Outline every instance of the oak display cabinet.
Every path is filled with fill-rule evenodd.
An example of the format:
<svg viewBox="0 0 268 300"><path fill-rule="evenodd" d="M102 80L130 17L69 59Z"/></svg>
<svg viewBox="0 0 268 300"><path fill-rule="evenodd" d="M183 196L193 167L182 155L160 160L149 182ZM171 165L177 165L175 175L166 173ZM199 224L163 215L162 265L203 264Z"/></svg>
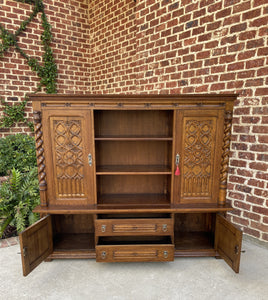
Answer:
<svg viewBox="0 0 268 300"><path fill-rule="evenodd" d="M227 178L233 104L237 96L225 94L219 95L32 95L34 115L36 147L41 204L35 209L43 218L20 234L23 271L25 276L44 260L48 261L61 258L92 258L99 262L120 262L173 261L174 257L201 256L222 257L237 273L239 269L242 233L225 218L226 212L233 209L226 201Z"/></svg>

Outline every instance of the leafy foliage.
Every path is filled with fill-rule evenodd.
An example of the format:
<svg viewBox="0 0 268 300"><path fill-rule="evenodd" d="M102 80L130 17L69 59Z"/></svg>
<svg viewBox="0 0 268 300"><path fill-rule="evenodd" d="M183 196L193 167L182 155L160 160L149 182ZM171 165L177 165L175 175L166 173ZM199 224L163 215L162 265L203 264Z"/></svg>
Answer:
<svg viewBox="0 0 268 300"><path fill-rule="evenodd" d="M26 60L31 69L36 72L38 77L40 77L40 83L37 90L41 90L42 86L44 86L47 93L56 93L56 86L57 68L54 59L52 50L50 46L52 39L51 26L48 21L44 9L43 0L27 1L21 1L17 0L17 1L34 5L33 10L28 19L24 20L21 24L18 30L13 34L6 30L0 23L0 38L2 39L2 43L0 46L0 57L3 57L4 53L11 47L15 47L15 48ZM17 38L22 32L26 30L29 23L36 17L38 13L41 13L42 25L44 30L41 36L41 40L44 48L44 53L43 57L44 65L41 65L36 58L31 58L27 55L25 51L20 48L18 43Z"/></svg>
<svg viewBox="0 0 268 300"><path fill-rule="evenodd" d="M22 231L28 226L32 224L39 219L39 215L32 212L33 208L39 204L40 202L38 184L37 167L36 167L25 173L23 173L13 168L11 174L9 182L4 182L0 187L0 237L1 237L5 229L9 224L16 227L18 232Z"/></svg>
<svg viewBox="0 0 268 300"><path fill-rule="evenodd" d="M21 172L24 172L36 167L36 161L35 142L33 137L27 135L19 134L14 135L10 135L4 138L0 138L0 176L4 176L9 175L8 173L14 168Z"/></svg>
<svg viewBox="0 0 268 300"><path fill-rule="evenodd" d="M29 126L32 131L34 131L34 127L33 122L28 122L26 118L25 119L25 114L24 110L29 98L27 97L19 104L10 105L2 99L1 100L2 106L3 104L4 110L3 108L4 115L0 120L0 128L4 128L11 127L14 123L18 123L20 122L25 123Z"/></svg>
<svg viewBox="0 0 268 300"><path fill-rule="evenodd" d="M33 6L33 10L29 17L21 23L15 34L11 33L0 23L0 39L3 41L0 45L0 59L4 57L4 53L8 51L13 46L25 59L27 63L33 71L35 71L40 80L36 93L44 87L47 93L57 93L56 87L57 69L53 55L53 52L50 46L52 39L51 26L48 21L44 9L44 5L42 0L15 0L18 2L32 4ZM43 61L43 65L39 63L38 59L29 57L24 50L20 48L17 38L22 32L26 30L31 21L36 17L38 13L41 13L42 26L44 30L41 36L41 41L44 48ZM32 122L28 122L24 116L24 110L28 99L26 96L20 105L10 105L3 100L1 100L2 104L4 107L4 117L0 121L0 127L11 127L14 123L21 122L26 123L33 131L33 126Z"/></svg>

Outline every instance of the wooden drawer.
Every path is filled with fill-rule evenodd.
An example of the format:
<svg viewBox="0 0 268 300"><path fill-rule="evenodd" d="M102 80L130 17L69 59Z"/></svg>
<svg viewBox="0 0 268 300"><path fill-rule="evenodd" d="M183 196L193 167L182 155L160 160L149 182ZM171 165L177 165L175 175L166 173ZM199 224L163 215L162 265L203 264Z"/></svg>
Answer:
<svg viewBox="0 0 268 300"><path fill-rule="evenodd" d="M129 262L170 261L174 261L174 245L172 242L171 237L167 236L149 236L145 237L137 236L120 236L122 237L116 236L118 237L100 237L98 241L98 245L96 247L96 262Z"/></svg>
<svg viewBox="0 0 268 300"><path fill-rule="evenodd" d="M174 246L169 244L153 245L149 244L147 245L114 245L96 246L96 261L99 262L148 262L169 261L174 261Z"/></svg>
<svg viewBox="0 0 268 300"><path fill-rule="evenodd" d="M95 220L95 236L122 236L126 235L128 236L133 235L137 236L141 235L145 236L150 235L150 236L155 235L173 235L173 223L172 219L166 218L160 219L155 219L99 219Z"/></svg>

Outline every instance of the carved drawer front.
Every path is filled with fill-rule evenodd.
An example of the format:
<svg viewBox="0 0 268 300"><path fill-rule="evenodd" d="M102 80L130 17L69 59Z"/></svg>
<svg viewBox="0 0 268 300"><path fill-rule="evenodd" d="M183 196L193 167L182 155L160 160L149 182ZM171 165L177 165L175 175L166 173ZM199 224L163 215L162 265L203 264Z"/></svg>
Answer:
<svg viewBox="0 0 268 300"><path fill-rule="evenodd" d="M110 219L112 220L106 219L99 219L95 220L95 236L121 236L128 235L126 236L134 235L136 236L141 235L145 236L146 235L173 235L173 224L172 219L166 218L161 219Z"/></svg>
<svg viewBox="0 0 268 300"><path fill-rule="evenodd" d="M174 246L168 244L164 245L114 245L96 246L96 261L99 262L148 262L169 261L174 261Z"/></svg>

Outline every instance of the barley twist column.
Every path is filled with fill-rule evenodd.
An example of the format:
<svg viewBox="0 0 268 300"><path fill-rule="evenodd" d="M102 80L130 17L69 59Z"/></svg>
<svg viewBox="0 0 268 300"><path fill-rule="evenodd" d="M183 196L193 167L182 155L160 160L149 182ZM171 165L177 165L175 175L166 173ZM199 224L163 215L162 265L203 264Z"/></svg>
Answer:
<svg viewBox="0 0 268 300"><path fill-rule="evenodd" d="M221 166L220 177L220 186L219 199L219 203L220 205L224 205L226 201L227 183L228 169L230 150L231 135L232 119L232 111L226 111L225 113L224 130L223 149Z"/></svg>
<svg viewBox="0 0 268 300"><path fill-rule="evenodd" d="M40 196L40 203L42 207L48 206L47 205L47 185L46 181L45 164L45 160L44 153L42 135L43 137L41 118L41 111L34 111L33 114L34 124L35 130L36 150L37 159L38 173L39 182Z"/></svg>

